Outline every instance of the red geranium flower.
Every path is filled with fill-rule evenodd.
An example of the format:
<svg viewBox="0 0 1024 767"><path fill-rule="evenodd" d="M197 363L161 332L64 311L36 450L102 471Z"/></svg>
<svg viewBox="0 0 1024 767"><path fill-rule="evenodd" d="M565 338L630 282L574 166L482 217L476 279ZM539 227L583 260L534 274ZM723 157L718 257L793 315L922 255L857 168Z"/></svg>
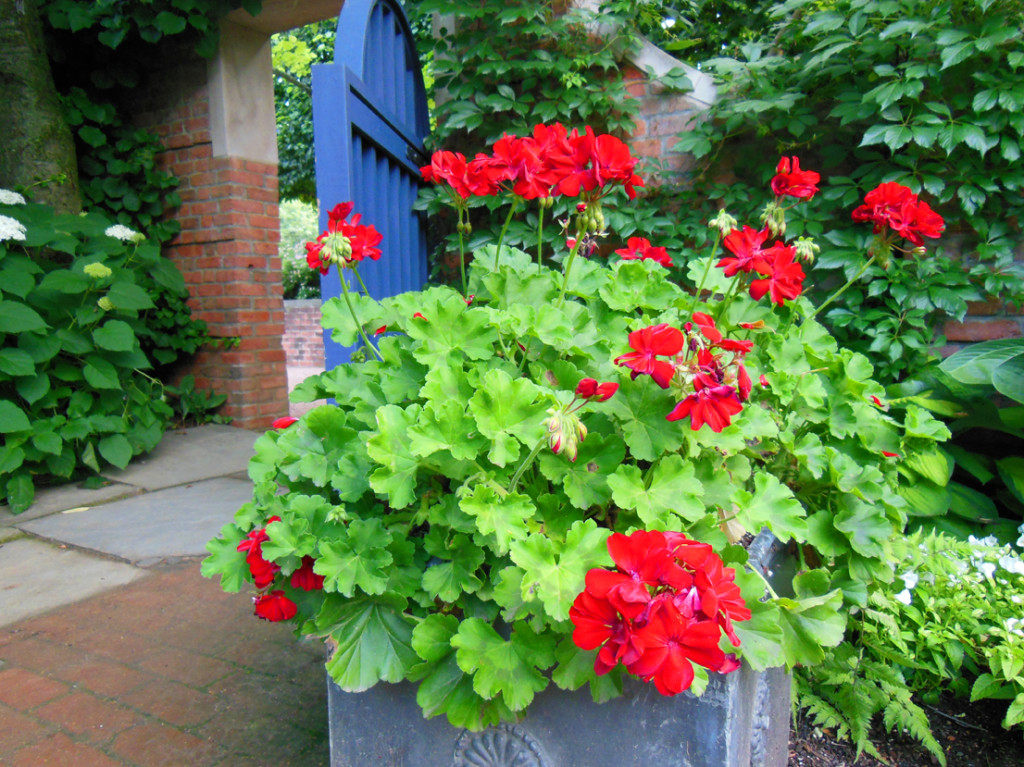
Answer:
<svg viewBox="0 0 1024 767"><path fill-rule="evenodd" d="M283 590L276 590L269 593L254 597L254 612L256 616L269 621L275 622L289 620L297 614L297 605L286 597Z"/></svg>
<svg viewBox="0 0 1024 767"><path fill-rule="evenodd" d="M755 260L754 268L759 273L766 276L762 279L753 280L750 286L750 296L759 301L766 293L770 293L772 301L781 307L785 300L794 300L801 294L805 275L801 265L795 259L796 251L795 247L785 246L777 242L774 247L761 252L761 256Z"/></svg>
<svg viewBox="0 0 1024 767"><path fill-rule="evenodd" d="M666 416L666 420L677 421L691 415L691 429L697 431L706 423L714 432L718 433L731 424L731 416L742 412L742 405L734 388L727 385L708 386L699 375L694 384L700 388L677 404L675 408Z"/></svg>
<svg viewBox="0 0 1024 767"><path fill-rule="evenodd" d="M305 243L309 268L317 269L323 274L327 274L331 263L343 266L356 264L365 258L380 259L381 251L376 247L384 237L371 225L360 225L361 215L357 213L349 222L347 218L353 207L353 202L337 203L328 215L328 228L315 241Z"/></svg>
<svg viewBox="0 0 1024 767"><path fill-rule="evenodd" d="M799 199L811 199L818 191L817 185L820 180L820 176L817 172L800 170L798 157L782 157L776 169L776 174L771 181L771 188L776 197L789 196Z"/></svg>
<svg viewBox="0 0 1024 767"><path fill-rule="evenodd" d="M734 229L723 239L723 246L736 257L724 257L716 265L724 268L724 275L731 278L738 272L748 272L752 271L755 260L761 256L762 251L761 247L770 235L769 229L755 230L745 224L740 230Z"/></svg>
<svg viewBox="0 0 1024 767"><path fill-rule="evenodd" d="M264 527L249 532L246 538L237 545L236 550L240 552L246 552L246 561L248 565L256 587L260 589L267 587L273 580L276 574L281 568L275 563L266 561L262 554L262 543L270 539ZM273 522L280 521L280 517L274 516L267 520L268 525Z"/></svg>
<svg viewBox="0 0 1024 767"><path fill-rule="evenodd" d="M631 368L631 376L634 380L640 374L650 374L662 389L667 388L676 368L671 363L656 359L657 356L674 356L682 350L685 340L682 331L663 323L629 333L628 344L635 351L616 357L613 363Z"/></svg>
<svg viewBox="0 0 1024 767"><path fill-rule="evenodd" d="M445 182L461 197L465 199L472 195L472 191L467 180L467 164L465 156L460 153L447 151L436 151L431 157L431 163L420 168L421 175L427 183L438 183Z"/></svg>
<svg viewBox="0 0 1024 767"><path fill-rule="evenodd" d="M288 416L277 418L271 425L273 429L284 429L298 421L298 418Z"/></svg>
<svg viewBox="0 0 1024 767"><path fill-rule="evenodd" d="M322 589L325 578L313 572L314 559L309 556L304 556L300 568L293 572L290 581L290 585L294 588L310 591Z"/></svg>
<svg viewBox="0 0 1024 767"><path fill-rule="evenodd" d="M918 247L923 246L923 237L938 238L944 229L944 220L907 187L894 182L885 182L866 194L864 204L856 208L851 215L854 221L869 221L873 223L873 231L877 234L887 227L900 236L909 240Z"/></svg>
<svg viewBox="0 0 1024 767"><path fill-rule="evenodd" d="M637 631L637 637L644 647L642 655L634 662L626 665L628 671L647 681L654 681L656 687L662 695L671 696L687 690L694 680L693 662L714 670L720 669L725 662L725 654L718 645L721 634L717 622L687 619L673 608L666 608L654 615L647 625Z"/></svg>
<svg viewBox="0 0 1024 767"><path fill-rule="evenodd" d="M666 267L673 267L673 262L665 247L652 245L646 238L632 237L627 240L627 249L616 249L615 253L625 260L652 260Z"/></svg>
<svg viewBox="0 0 1024 767"><path fill-rule="evenodd" d="M595 660L595 673L606 674L620 662L631 663L638 659L643 651L643 646L636 639L631 623L606 600L597 598L587 591L583 591L578 595L569 611L569 617L574 625L573 640L578 647L585 650L601 648Z"/></svg>

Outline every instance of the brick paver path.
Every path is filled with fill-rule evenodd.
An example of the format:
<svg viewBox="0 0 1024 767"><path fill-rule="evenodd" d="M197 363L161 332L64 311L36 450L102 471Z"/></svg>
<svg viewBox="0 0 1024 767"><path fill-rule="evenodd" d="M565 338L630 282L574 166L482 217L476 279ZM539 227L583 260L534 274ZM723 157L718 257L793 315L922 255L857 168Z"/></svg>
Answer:
<svg viewBox="0 0 1024 767"><path fill-rule="evenodd" d="M325 767L328 763L324 654L320 644L296 641L289 627L254 619L250 599L244 594L224 594L216 582L200 577L198 560L185 560L156 570L138 581L53 612L0 629L0 765L7 767Z"/></svg>

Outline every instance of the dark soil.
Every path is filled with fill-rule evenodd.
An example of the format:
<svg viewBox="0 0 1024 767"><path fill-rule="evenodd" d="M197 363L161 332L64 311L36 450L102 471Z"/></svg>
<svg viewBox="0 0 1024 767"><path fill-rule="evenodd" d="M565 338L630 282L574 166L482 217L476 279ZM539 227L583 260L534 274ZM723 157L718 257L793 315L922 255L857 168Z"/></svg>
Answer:
<svg viewBox="0 0 1024 767"><path fill-rule="evenodd" d="M945 752L948 767L1024 767L1024 738L1018 728L1008 732L1000 726L1008 703L997 701L981 701L972 704L961 699L943 698L936 706L926 707L933 733ZM800 716L796 728L791 734L789 767L929 767L940 763L914 740L876 728L872 735L873 742L886 761L882 762L865 754L856 759L856 749L847 742L836 741L834 732L817 728Z"/></svg>

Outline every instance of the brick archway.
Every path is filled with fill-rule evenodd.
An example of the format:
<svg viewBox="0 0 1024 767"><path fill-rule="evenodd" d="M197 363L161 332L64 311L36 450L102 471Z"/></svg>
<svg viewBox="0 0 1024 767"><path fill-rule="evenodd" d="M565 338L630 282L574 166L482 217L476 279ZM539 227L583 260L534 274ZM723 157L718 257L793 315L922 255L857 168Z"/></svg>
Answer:
<svg viewBox="0 0 1024 767"><path fill-rule="evenodd" d="M235 427L262 429L288 410L285 353L281 345L284 323L280 259L278 255L279 226L276 131L270 43L271 34L338 15L344 0L265 0L257 18L240 9L222 20L220 47L214 59L206 62L186 46L163 52L136 123L156 133L166 148L159 162L178 178L182 206L173 214L182 231L165 249L186 276L194 316L206 322L212 335L240 339L234 348L203 349L193 360L189 372L195 375L197 387L211 388L228 396L222 414L232 417Z"/></svg>

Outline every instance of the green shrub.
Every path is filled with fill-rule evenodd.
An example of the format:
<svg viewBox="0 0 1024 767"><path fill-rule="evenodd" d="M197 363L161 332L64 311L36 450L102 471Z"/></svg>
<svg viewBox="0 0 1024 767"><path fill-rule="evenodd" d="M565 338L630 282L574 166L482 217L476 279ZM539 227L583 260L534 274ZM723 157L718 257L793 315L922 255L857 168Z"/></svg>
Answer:
<svg viewBox="0 0 1024 767"><path fill-rule="evenodd" d="M83 472L99 472L106 463L123 469L134 455L150 450L159 442L173 410L164 401L164 386L153 372L153 359L165 363L181 352L173 338L152 331L147 314L154 310L153 285L164 295L186 296L183 277L171 261L161 256L159 247L123 225L113 225L101 214L65 215L38 204L19 204L19 196L0 189L0 336L0 432L5 440L0 450L0 494L15 513L31 505L37 483L69 479ZM197 331L180 314L174 324Z"/></svg>

